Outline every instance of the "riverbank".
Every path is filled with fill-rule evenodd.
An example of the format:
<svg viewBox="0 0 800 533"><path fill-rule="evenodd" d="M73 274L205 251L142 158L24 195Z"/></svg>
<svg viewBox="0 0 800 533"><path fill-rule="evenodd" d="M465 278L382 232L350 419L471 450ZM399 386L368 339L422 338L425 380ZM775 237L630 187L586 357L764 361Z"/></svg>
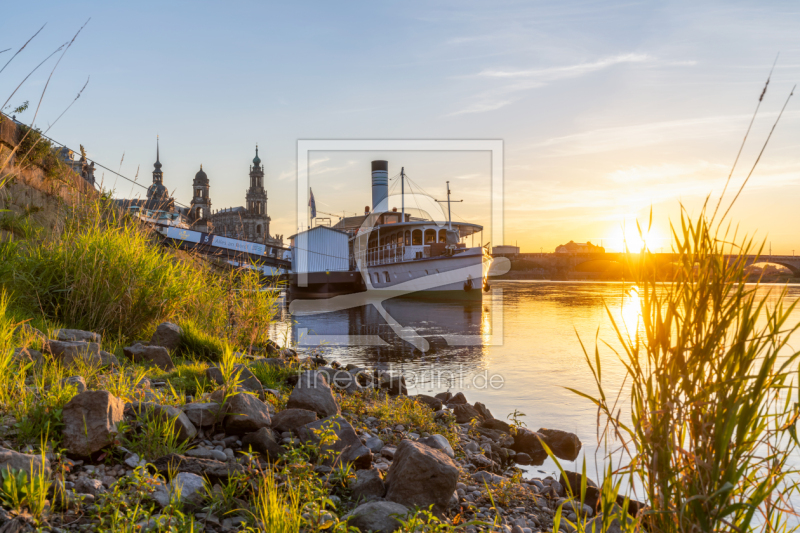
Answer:
<svg viewBox="0 0 800 533"><path fill-rule="evenodd" d="M15 507L5 495L3 521L64 531L121 531L132 524L160 529L217 531L268 530L272 522L290 522L296 531L314 531L325 522L336 532L349 525L364 531L426 531L423 520L460 525L466 531L517 531L552 529L555 513L566 504L565 518L591 517L595 510L566 502L567 480L524 478L515 464L531 464L544 456L543 441L560 457L573 460L582 446L576 435L556 430L534 431L496 419L482 403L470 404L463 393L407 396L403 377L325 361L314 353L300 354L269 341L240 354L229 349L211 355L214 362L179 356L196 340L172 323L160 324L149 341L115 347L93 332L66 329L42 330L5 320L13 350L4 361L5 386L0 461L15 476L26 473L27 496ZM278 517L268 502L285 506Z"/></svg>

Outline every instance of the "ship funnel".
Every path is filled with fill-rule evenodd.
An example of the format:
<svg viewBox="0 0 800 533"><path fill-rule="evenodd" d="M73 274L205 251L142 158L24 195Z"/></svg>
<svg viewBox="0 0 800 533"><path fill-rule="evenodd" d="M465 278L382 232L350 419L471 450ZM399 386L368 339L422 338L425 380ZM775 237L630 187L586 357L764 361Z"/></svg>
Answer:
<svg viewBox="0 0 800 533"><path fill-rule="evenodd" d="M376 160L371 162L372 174L372 207L374 211L388 196L388 162L384 160Z"/></svg>

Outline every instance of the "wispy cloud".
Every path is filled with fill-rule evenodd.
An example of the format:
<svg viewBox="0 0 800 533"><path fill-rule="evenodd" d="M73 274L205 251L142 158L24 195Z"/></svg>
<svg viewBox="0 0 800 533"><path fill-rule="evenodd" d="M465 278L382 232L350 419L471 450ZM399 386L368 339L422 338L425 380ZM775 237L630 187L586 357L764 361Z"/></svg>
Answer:
<svg viewBox="0 0 800 533"><path fill-rule="evenodd" d="M501 85L478 94L468 103L458 110L450 113L446 116L491 112L503 108L519 99L511 95L538 88L561 79L579 77L621 64L651 62L656 60L653 56L641 53L627 53L602 58L595 61L537 69L487 69L465 77L468 78L501 81Z"/></svg>
<svg viewBox="0 0 800 533"><path fill-rule="evenodd" d="M582 75L597 71L616 65L626 63L639 63L652 61L656 59L647 54L629 53L604 58L591 62L587 62L565 66L540 69L514 70L499 70L489 69L479 72L475 76L491 78L529 78L533 77L552 80Z"/></svg>

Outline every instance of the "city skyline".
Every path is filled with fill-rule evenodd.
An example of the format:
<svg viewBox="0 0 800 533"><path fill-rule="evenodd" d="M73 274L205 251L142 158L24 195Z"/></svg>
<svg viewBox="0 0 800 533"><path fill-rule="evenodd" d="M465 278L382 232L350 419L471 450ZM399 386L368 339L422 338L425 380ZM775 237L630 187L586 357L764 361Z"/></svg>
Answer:
<svg viewBox="0 0 800 533"><path fill-rule="evenodd" d="M75 149L81 143L95 160L149 186L155 155L156 135L160 135L164 182L179 202L189 205L192 179L202 164L210 179L213 209L243 205L255 144L260 146L273 234L294 233L296 144L299 139L502 139L505 147L505 241L529 251L550 250L568 241L603 243L610 251L620 246L623 229L633 238L636 220L646 221L651 205L655 216L651 248L669 247L668 220L677 221L681 201L695 214L708 194L716 202L777 52L781 55L731 187L741 184L800 71L800 52L793 36L800 14L789 2L692 5L675 1L661 5L581 2L528 5L509 1L492 8L477 5L407 3L291 6L245 2L222 10L205 3L190 12L179 5L129 7L79 1L69 12L24 7L0 24L6 37L3 48L21 46L44 22L48 25L0 77L0 89L9 94L31 68L91 18L54 75L35 125L46 130L90 77L85 92L47 134ZM484 154L325 154L312 156L310 178L319 211L357 213L369 202L369 160L388 159L392 176L402 167L430 194L441 199L448 179L455 198L466 200L454 212L462 218L488 225L488 156ZM800 165L795 157L800 117L796 102L791 101L746 191L730 214L741 232L754 233L772 243L773 253L792 254L798 217L792 206L800 185ZM9 104L36 103L54 58L25 83ZM131 196L131 185L99 170L97 177L119 197ZM34 114L31 108L17 118L28 123Z"/></svg>

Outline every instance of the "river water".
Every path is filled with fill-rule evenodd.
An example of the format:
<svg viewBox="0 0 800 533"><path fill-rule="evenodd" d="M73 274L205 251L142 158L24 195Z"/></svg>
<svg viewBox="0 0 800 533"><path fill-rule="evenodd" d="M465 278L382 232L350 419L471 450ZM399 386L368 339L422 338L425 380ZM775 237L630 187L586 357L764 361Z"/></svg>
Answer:
<svg viewBox="0 0 800 533"><path fill-rule="evenodd" d="M547 428L560 429L576 433L584 445L581 454L574 462L561 462L564 469L580 471L584 458L590 476L597 480L608 459L603 445L598 446L596 409L591 402L569 391L567 387L594 394L597 388L581 347L580 339L593 358L596 344L600 346L603 383L607 391L618 391L623 381L623 368L611 347L619 346L609 315L620 324L635 329L639 312L638 296L631 286L620 283L576 282L493 281L492 291L476 302L435 302L413 299L393 299L372 305L322 313L304 311L291 314L285 309L273 333L286 336L303 348L317 350L328 359L372 368L379 367L405 374L410 394L463 391L470 403L483 402L496 418L505 420L516 410L526 415L520 418L530 429ZM554 473L557 466L548 460L542 465L525 467L533 474ZM782 288L774 285L762 287L766 297ZM423 346L423 351L402 340L397 332ZM800 287L790 287L790 300L800 298ZM792 323L800 322L800 310L795 310ZM621 404L624 417L628 402L623 400ZM617 465L620 457L613 455L612 461ZM394 321L405 329L391 327Z"/></svg>

